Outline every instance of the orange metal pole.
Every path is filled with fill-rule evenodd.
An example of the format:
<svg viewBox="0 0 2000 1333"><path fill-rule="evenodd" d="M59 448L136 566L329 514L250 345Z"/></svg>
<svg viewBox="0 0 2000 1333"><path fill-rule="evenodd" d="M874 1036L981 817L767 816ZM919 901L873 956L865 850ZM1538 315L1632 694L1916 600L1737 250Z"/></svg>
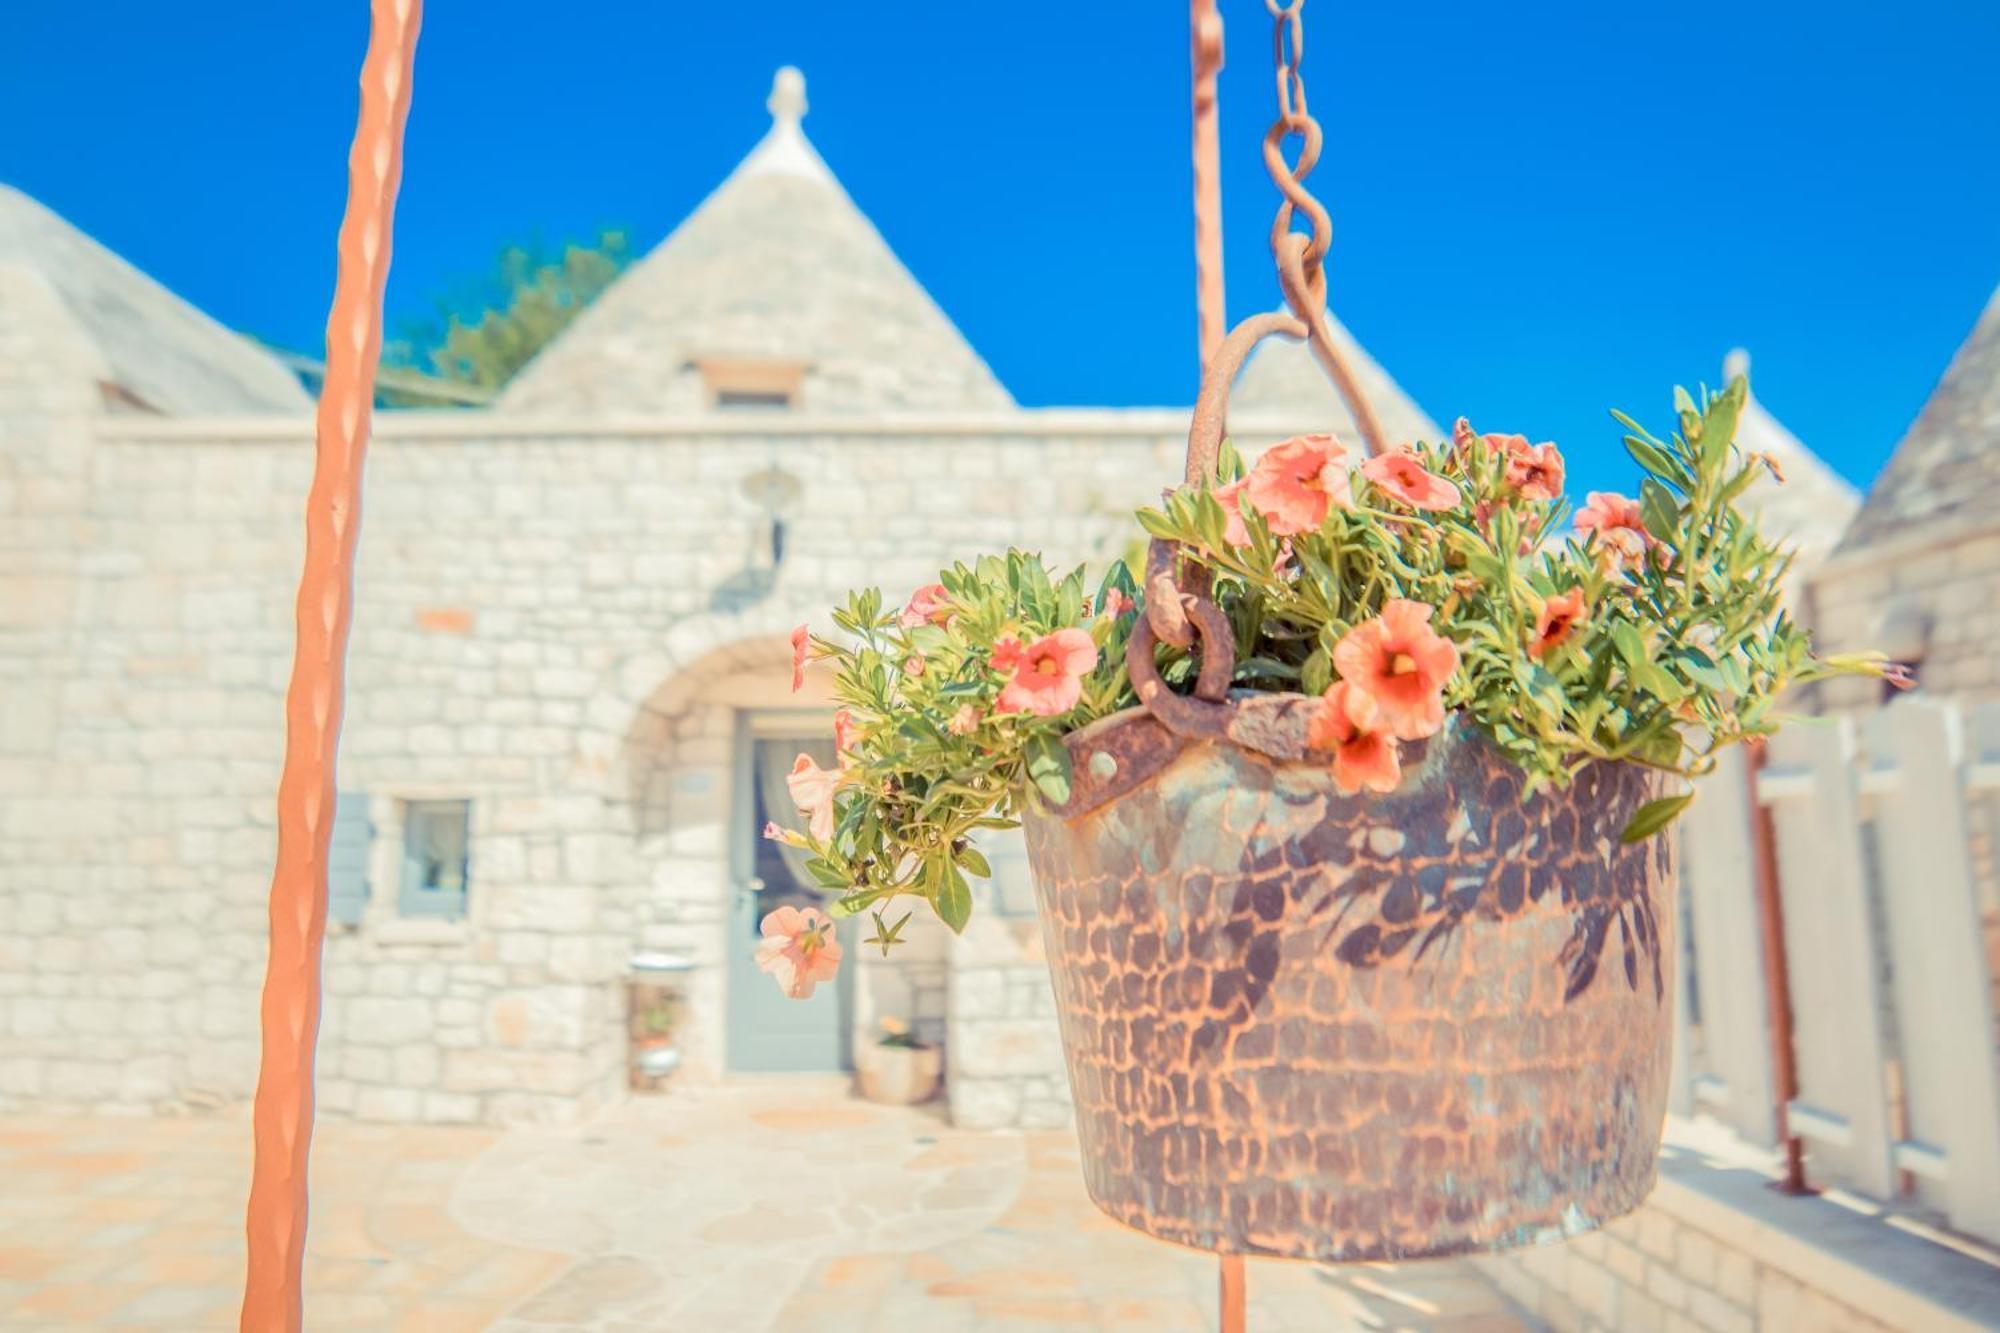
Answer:
<svg viewBox="0 0 2000 1333"><path fill-rule="evenodd" d="M1218 86L1218 76L1224 60L1223 25L1214 0L1190 0L1193 122L1193 168L1198 329L1201 368L1205 375L1227 333L1223 269ZM1218 1311L1221 1333L1244 1333L1246 1292L1243 1256L1223 1253L1219 1257Z"/></svg>
<svg viewBox="0 0 2000 1333"><path fill-rule="evenodd" d="M1753 872L1763 953L1775 1089L1775 1127L1785 1155L1785 1174L1778 1187L1791 1195L1813 1193L1805 1179L1802 1139L1789 1127L1789 1106L1799 1093L1789 975L1789 956L1786 942L1774 816L1759 794L1759 776L1768 762L1768 743L1760 738L1750 744L1746 775L1746 793L1752 821Z"/></svg>
<svg viewBox="0 0 2000 1333"><path fill-rule="evenodd" d="M1219 1333L1246 1333L1246 1286L1244 1258L1241 1254L1224 1254L1220 1256L1219 1307Z"/></svg>
<svg viewBox="0 0 2000 1333"><path fill-rule="evenodd" d="M317 411L315 469L306 504L305 558L296 607L296 648L286 707L286 749L278 795L278 845L270 902L270 945L261 1009L262 1059L254 1106L255 1163L246 1216L248 1263L240 1326L246 1333L302 1328L302 1272L308 1208L307 1183L314 1104L313 1067L321 1004L320 969L326 910L328 846L335 799L335 763L341 719L362 472L382 337L382 304L422 0L371 0L371 33L361 73L358 123L349 158L349 194L339 234L336 289L327 332L326 373Z"/></svg>
<svg viewBox="0 0 2000 1333"><path fill-rule="evenodd" d="M1225 317L1217 76L1223 64L1223 25L1214 0L1191 0L1191 25L1193 80L1193 164L1198 322L1202 365L1206 366L1226 333Z"/></svg>

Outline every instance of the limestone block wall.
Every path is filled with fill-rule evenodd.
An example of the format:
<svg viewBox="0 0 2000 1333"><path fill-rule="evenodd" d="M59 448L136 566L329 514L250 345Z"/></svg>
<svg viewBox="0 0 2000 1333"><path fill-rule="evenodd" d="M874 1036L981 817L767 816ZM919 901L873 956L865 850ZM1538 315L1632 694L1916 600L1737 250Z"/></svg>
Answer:
<svg viewBox="0 0 2000 1333"><path fill-rule="evenodd" d="M1070 1122L1073 1109L1024 841L1018 831L991 836L983 847L995 872L993 881L976 889L974 915L965 932L952 942L947 1037L948 1095L954 1124L979 1128L1058 1126Z"/></svg>
<svg viewBox="0 0 2000 1333"><path fill-rule="evenodd" d="M0 1108L29 1104L142 1108L171 1084L174 1059L158 1049L157 1038L186 1016L200 986L200 935L174 908L140 893L154 867L167 867L177 851L172 829L120 816L97 792L142 796L171 780L130 737L116 742L102 733L127 707L95 675L94 647L75 632L77 616L106 601L145 620L177 613L141 597L129 606L106 590L135 576L136 553L102 540L91 500L97 469L89 444L110 371L45 279L26 268L0 263ZM133 647L127 681L141 701L182 664L150 643ZM189 705L195 713L223 708L227 701L214 694ZM77 1061L69 1054L79 1044L96 1048L95 1058ZM173 972L152 961L152 940Z"/></svg>
<svg viewBox="0 0 2000 1333"><path fill-rule="evenodd" d="M1556 1333L1896 1333L1906 1330L1985 1327L1986 1319L1965 1317L1974 1309L1989 1314L1993 1278L1983 1264L1816 1199L1792 1199L1771 1191L1763 1178L1739 1171L1711 1172L1692 1164L1667 1168L1647 1204L1597 1231L1473 1260L1514 1301Z"/></svg>
<svg viewBox="0 0 2000 1333"><path fill-rule="evenodd" d="M1812 593L1816 639L1823 650L1840 652L1880 648L1881 618L1894 607L1920 612L1929 622L1929 648L1922 664L1922 688L1970 703L2000 696L2000 522L1986 527L1929 535L1920 543L1891 543L1837 556L1813 576ZM1829 707L1856 708L1871 705L1880 694L1875 682L1836 681L1823 686Z"/></svg>
<svg viewBox="0 0 2000 1333"><path fill-rule="evenodd" d="M728 698L694 706L708 681L768 668L790 625L819 616L851 585L879 582L897 597L952 555L1023 545L1069 560L1111 548L1126 529L1120 514L1177 472L1179 414L1016 414L970 423L744 421L586 429L468 414L385 415L369 462L339 786L366 799L373 819L371 898L362 923L328 938L321 1102L330 1113L389 1119L505 1121L572 1116L619 1092L625 1055L621 1005L625 960L635 947L689 948L702 965L689 982L710 1026L693 1033L697 1056L719 1068L723 881L716 872L728 784L717 779ZM0 785L0 1109L163 1111L242 1100L253 1086L277 765L310 444L305 422L112 420L85 393L74 403L6 408L0 468L0 680L7 683ZM463 923L398 919L394 863L403 801L442 797L472 802L470 915ZM771 529L743 483L775 468L798 483L781 565L760 596L741 597L745 571L768 567ZM944 983L942 942L862 1010L909 1002L935 1030Z"/></svg>

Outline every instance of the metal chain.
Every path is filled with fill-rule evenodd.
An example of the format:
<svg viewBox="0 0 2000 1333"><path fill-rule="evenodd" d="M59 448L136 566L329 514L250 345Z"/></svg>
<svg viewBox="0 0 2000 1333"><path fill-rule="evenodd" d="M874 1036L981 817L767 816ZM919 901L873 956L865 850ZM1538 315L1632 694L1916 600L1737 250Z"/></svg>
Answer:
<svg viewBox="0 0 2000 1333"><path fill-rule="evenodd" d="M1185 476L1189 485L1211 482L1224 432L1228 389L1252 349L1267 336L1303 338L1345 402L1369 454L1378 456L1387 449L1382 429L1343 348L1336 342L1325 309L1327 280L1323 263L1332 241L1331 215L1303 184L1321 155L1322 130L1310 112L1301 68L1305 47L1301 0L1264 0L1273 21L1273 46L1279 116L1264 136L1266 170L1282 195L1269 239L1288 310L1254 316L1231 331L1205 360L1202 387L1191 416ZM1144 584L1147 594L1144 623L1128 641L1127 664L1142 704L1172 732L1187 737L1223 735L1233 715L1223 701L1233 669L1233 643L1209 596L1210 580L1206 568L1183 561L1175 544L1155 538L1149 545ZM1202 639L1202 679L1192 700L1173 695L1159 678L1152 655L1157 642L1189 649ZM1293 232L1292 220L1302 210L1311 224L1310 233ZM1300 139L1296 161L1286 162L1285 141ZM1197 75L1201 71L1197 6Z"/></svg>
<svg viewBox="0 0 2000 1333"><path fill-rule="evenodd" d="M1291 0L1282 6L1275 0L1265 0L1267 10L1274 19L1274 61L1281 118L1287 121L1302 121L1308 114L1305 90L1299 66L1303 58L1304 36L1302 13L1303 0Z"/></svg>

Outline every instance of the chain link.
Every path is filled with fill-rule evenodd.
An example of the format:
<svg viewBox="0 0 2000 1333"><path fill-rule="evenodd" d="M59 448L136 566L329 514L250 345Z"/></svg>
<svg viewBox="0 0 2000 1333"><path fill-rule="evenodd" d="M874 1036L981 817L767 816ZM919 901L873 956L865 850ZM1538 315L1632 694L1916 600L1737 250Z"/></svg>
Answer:
<svg viewBox="0 0 2000 1333"><path fill-rule="evenodd" d="M1305 88L1299 67L1304 55L1303 0L1291 0L1282 6L1275 0L1265 0L1267 10L1274 19L1274 58L1280 119L1297 128L1309 116Z"/></svg>

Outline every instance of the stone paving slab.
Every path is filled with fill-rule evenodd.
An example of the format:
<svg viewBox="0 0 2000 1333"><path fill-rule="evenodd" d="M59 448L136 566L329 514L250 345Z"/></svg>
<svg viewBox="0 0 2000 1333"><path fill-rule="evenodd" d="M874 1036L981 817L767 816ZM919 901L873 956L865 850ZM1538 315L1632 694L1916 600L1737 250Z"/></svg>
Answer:
<svg viewBox="0 0 2000 1333"><path fill-rule="evenodd" d="M1167 1331L1214 1328L1215 1260L1132 1233L1096 1212L1082 1192L1073 1137L1065 1131L981 1133L951 1129L937 1108L889 1109L851 1100L841 1080L782 1077L676 1090L623 1104L580 1126L509 1130L323 1123L316 1138L307 1273L307 1326L315 1330L758 1330L977 1333L1056 1328ZM234 1115L199 1120L0 1118L0 1329L142 1328L183 1330L233 1328L242 1266L241 1209L249 1163L248 1120ZM1467 1263L1342 1268L1250 1261L1250 1327L1258 1333L1382 1328L1470 1333L1534 1327Z"/></svg>

